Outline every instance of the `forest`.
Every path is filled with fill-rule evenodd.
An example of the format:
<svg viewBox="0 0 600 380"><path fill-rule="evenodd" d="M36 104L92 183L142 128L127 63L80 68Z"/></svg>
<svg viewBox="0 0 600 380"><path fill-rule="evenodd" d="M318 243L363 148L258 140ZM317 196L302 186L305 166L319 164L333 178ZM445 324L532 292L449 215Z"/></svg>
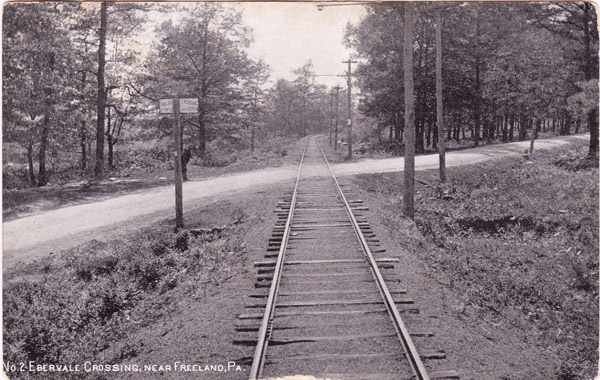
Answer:
<svg viewBox="0 0 600 380"><path fill-rule="evenodd" d="M435 11L441 12L442 71L445 131L447 140L459 141L468 138L473 145L493 141L509 142L526 139L528 131L565 135L580 132L590 127L593 134L590 154L597 155L598 52L598 37L595 11L590 3L512 3L504 2L482 3L471 2L440 5L428 3L415 4L413 57L414 56L416 152L423 152L429 147L435 148L437 143L435 81ZM349 26L345 38L346 44L356 50L362 60L356 73L358 85L361 90L360 112L376 121L370 132L381 140L383 130L389 130L387 141L402 143L403 132L403 73L402 69L403 3L369 6L369 14L359 25Z"/></svg>
<svg viewBox="0 0 600 380"><path fill-rule="evenodd" d="M294 70L295 80L273 78L268 63L248 57L247 49L252 43L252 32L244 23L241 11L222 3L159 4L143 3L47 3L6 5L3 17L3 188L18 189L83 180L100 181L108 177L136 171L148 172L168 164L171 147L171 119L158 113L158 99L169 97L197 97L200 105L199 113L182 119L182 144L191 147L194 166L222 166L313 133L328 133L339 124L341 139L345 125L346 88L337 88L337 105L333 105L336 91L314 81L318 74L310 61ZM423 3L415 4L414 46L416 153L436 150L438 139L435 86L436 74L435 13L441 12L441 35L444 134L449 148L524 140L530 138L590 131L589 156L598 156L598 39L596 13L591 3ZM342 41L355 52L358 63L353 72L353 106L356 122L353 134L357 151L403 154L403 3L369 3L366 16L356 25L348 24Z"/></svg>

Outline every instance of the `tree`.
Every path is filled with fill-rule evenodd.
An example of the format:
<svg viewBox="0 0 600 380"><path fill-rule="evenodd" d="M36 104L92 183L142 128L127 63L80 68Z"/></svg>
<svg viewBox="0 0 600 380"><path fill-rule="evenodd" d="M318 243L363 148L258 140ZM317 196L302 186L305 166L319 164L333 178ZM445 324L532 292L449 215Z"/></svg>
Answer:
<svg viewBox="0 0 600 380"><path fill-rule="evenodd" d="M106 38L107 32L108 14L107 10L108 2L101 2L100 15L99 37L98 54L97 83L97 100L96 104L97 108L96 145L94 176L95 180L102 180L104 176L104 142L105 112L106 98L105 77L106 51Z"/></svg>
<svg viewBox="0 0 600 380"><path fill-rule="evenodd" d="M270 115L266 121L267 129L276 135L285 136L296 135L303 137L309 134L327 130L329 124L327 120L329 113L329 96L325 86L314 84L314 70L312 62L308 62L299 68L291 71L298 76L292 82L280 78L268 93L266 106Z"/></svg>
<svg viewBox="0 0 600 380"><path fill-rule="evenodd" d="M4 125L3 136L6 141L12 141L26 147L29 177L32 183L36 182L34 171L34 147L38 147L37 159L38 163L37 186L45 186L50 178L46 166L49 146L59 133L57 129L61 124L58 114L69 101L72 95L66 82L70 75L69 57L60 49L70 47L70 41L65 35L61 21L65 19L64 8L57 4L12 4L5 8L4 18L3 69L3 119Z"/></svg>
<svg viewBox="0 0 600 380"><path fill-rule="evenodd" d="M244 91L244 98L247 99L246 106L247 117L248 119L251 131L250 144L250 151L254 152L255 147L256 131L257 128L264 124L263 118L265 99L266 94L262 87L265 84L269 77L270 67L261 59L256 62L251 62L248 68L249 74L243 87Z"/></svg>
<svg viewBox="0 0 600 380"><path fill-rule="evenodd" d="M444 17L440 23L435 22L435 5L424 3L414 4L418 14L414 21L414 39L415 137L417 153L438 148L440 129L435 116L437 109L435 29L440 24L445 43L439 50L442 54L442 96L446 138L457 140L470 139L476 144L498 140L507 142L517 138L525 140L532 125L553 118L561 127L555 133L567 134L573 120L579 119L568 106L568 98L581 90L574 84L586 79L585 72L592 72L597 79L597 60L595 50L597 44L596 21L584 3L554 4L533 3L529 4L485 3L458 3L445 6ZM361 60L356 71L358 79L357 84L361 91L360 112L376 119L374 135L380 135L383 128L389 127L389 143L402 141L404 127L402 123L404 110L399 84L404 82L399 63L402 59L402 49L397 45L404 28L400 11L404 4L386 3L367 6L368 13L359 24L349 27L345 37L346 44L357 52ZM542 29L558 30L553 36ZM589 125L589 115L594 116L594 109L586 113ZM570 29L569 22L579 26ZM591 55L592 59L579 59ZM513 22L505 22L508 16Z"/></svg>
<svg viewBox="0 0 600 380"><path fill-rule="evenodd" d="M136 11L148 9L142 5L132 4L112 4L109 12L109 2L101 2L100 7L98 35L97 72L96 71L97 83L97 98L96 105L97 109L96 142L96 150L94 176L95 180L101 180L104 176L104 146L105 124L107 96L106 80L105 76L106 70L106 57L107 35L112 34L118 37L129 34L138 27L143 20ZM109 24L109 18L113 20Z"/></svg>
<svg viewBox="0 0 600 380"><path fill-rule="evenodd" d="M156 52L148 58L148 69L153 79L154 98L180 96L199 97L199 114L194 122L189 122L195 129L192 135L197 147L198 154L203 158L206 152L206 144L213 135L225 135L214 127L220 118L232 116L231 112L222 113L239 93L237 89L249 75L248 67L250 63L244 50L250 43L249 31L242 23L241 14L218 3L197 3L179 23L165 22L157 29L160 37L156 47Z"/></svg>
<svg viewBox="0 0 600 380"><path fill-rule="evenodd" d="M598 42L597 19L594 7L590 2L562 2L550 4L543 4L537 7L527 7L529 20L539 26L553 33L565 42L562 47L565 54L565 58L578 67L578 71L572 72L570 80L572 84L582 80L589 81L598 81ZM587 114L588 126L590 133L590 143L588 157L598 157L598 109L596 100L596 107L589 108ZM569 85L568 92L564 97L566 106L566 99L580 89Z"/></svg>

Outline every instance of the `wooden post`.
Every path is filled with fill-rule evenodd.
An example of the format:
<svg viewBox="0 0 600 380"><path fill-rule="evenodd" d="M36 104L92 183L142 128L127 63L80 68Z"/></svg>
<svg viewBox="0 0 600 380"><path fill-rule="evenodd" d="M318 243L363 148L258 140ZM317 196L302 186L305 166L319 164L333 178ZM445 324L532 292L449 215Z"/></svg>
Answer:
<svg viewBox="0 0 600 380"><path fill-rule="evenodd" d="M330 115L329 132L329 146L333 145L332 144L332 139L333 119L333 99L334 95L333 90L330 94Z"/></svg>
<svg viewBox="0 0 600 380"><path fill-rule="evenodd" d="M337 151L338 135L339 115L339 94L340 86L335 86L336 92L335 96L336 102L335 123L334 138L334 151Z"/></svg>
<svg viewBox="0 0 600 380"><path fill-rule="evenodd" d="M173 125L174 147L174 171L175 193L176 228L176 231L184 227L183 218L182 182L182 168L181 157L182 153L181 149L180 120L180 106L179 99L173 99L174 115L175 120Z"/></svg>
<svg viewBox="0 0 600 380"><path fill-rule="evenodd" d="M351 96L352 88L352 83L351 64L358 61L352 61L349 57L348 61L342 61L348 64L347 79L347 83L348 89L347 93L348 99L347 98L348 106L348 112L347 121L348 127L347 131L348 135L347 134L348 144L348 159L352 159L352 153L353 155L352 148L352 100Z"/></svg>
<svg viewBox="0 0 600 380"><path fill-rule="evenodd" d="M414 174L415 169L414 165L415 143L414 89L413 66L413 13L414 5L411 1L404 3L404 41L403 46L404 94L405 114L404 112L405 123L404 142L405 146L404 163L404 216L414 220Z"/></svg>
<svg viewBox="0 0 600 380"><path fill-rule="evenodd" d="M437 8L435 11L435 16L436 30L435 32L436 40L435 44L436 48L436 92L437 114L438 141L439 161L439 172L440 182L442 183L446 182L445 151L445 141L443 113L442 84L442 39L441 34L442 24L441 9Z"/></svg>

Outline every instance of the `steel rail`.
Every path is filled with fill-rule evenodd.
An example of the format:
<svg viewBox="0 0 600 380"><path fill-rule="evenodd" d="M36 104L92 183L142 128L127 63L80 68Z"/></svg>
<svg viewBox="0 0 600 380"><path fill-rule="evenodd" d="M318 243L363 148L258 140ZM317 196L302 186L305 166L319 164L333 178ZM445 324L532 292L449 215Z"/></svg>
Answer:
<svg viewBox="0 0 600 380"><path fill-rule="evenodd" d="M405 356L409 362L413 372L417 379L422 380L431 380L417 350L396 306L391 294L379 269L375 259L361 230L349 204L335 176L324 152L317 140L318 146L334 181L337 191L342 199L347 212L352 222L356 234L360 242L378 287L384 299L385 305L392 320L403 348Z"/></svg>
<svg viewBox="0 0 600 380"><path fill-rule="evenodd" d="M281 276L285 254L289 237L291 224L293 217L301 171L308 145L309 137L307 137L306 143L302 154L294 187L290 208L284 229L284 233L282 239L275 267L272 281L262 322L258 334L258 338L249 378L251 380L258 380L264 366L265 358L273 315L275 307L275 301L279 288L279 284Z"/></svg>

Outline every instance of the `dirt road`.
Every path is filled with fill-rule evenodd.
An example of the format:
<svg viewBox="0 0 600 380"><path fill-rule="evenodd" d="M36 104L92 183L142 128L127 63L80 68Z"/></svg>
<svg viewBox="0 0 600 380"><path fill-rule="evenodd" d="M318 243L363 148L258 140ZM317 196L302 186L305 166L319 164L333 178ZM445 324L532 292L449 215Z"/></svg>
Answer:
<svg viewBox="0 0 600 380"><path fill-rule="evenodd" d="M27 262L60 250L75 246L91 239L104 240L149 225L159 219L172 217L172 210L174 202L174 189L170 186L163 186L137 193L121 196L97 202L75 205L53 210L3 223L3 272L20 262ZM232 174L205 180L184 183L184 208L192 208L232 196L239 192L250 191L259 192L269 186L295 178L297 167L291 166ZM447 153L446 158L448 166L464 165L494 159L522 154L529 145L529 141L494 145ZM403 158L391 158L387 159L365 159L357 162L334 164L333 169L338 176L368 173L402 171L404 165ZM588 140L590 135L576 135L535 141L536 150L551 149L579 139ZM434 154L417 156L415 165L418 170L437 168L439 158ZM315 171L315 175L320 175L320 171Z"/></svg>

